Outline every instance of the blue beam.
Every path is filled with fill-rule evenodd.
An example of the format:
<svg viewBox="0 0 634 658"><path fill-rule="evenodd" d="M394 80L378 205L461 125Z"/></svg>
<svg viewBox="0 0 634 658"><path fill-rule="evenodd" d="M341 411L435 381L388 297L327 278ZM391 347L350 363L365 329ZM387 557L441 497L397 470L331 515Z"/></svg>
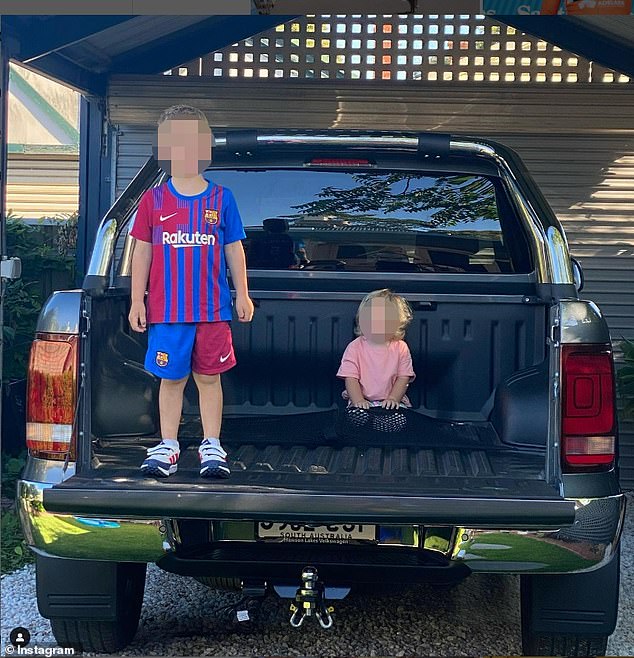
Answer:
<svg viewBox="0 0 634 658"><path fill-rule="evenodd" d="M6 199L7 144L8 140L7 134L8 116L9 60L11 55L10 48L6 37L5 28L6 19L0 16L0 27L1 31L0 46L0 259L6 255L5 215ZM4 281L0 278L0 333L2 330L4 286ZM2 366L2 344L3 336L0 334L0 374ZM1 415L1 402L0 404L0 417Z"/></svg>
<svg viewBox="0 0 634 658"><path fill-rule="evenodd" d="M25 49L24 44L31 42L31 33L32 17L18 16L2 16L2 40L10 40L12 45L9 57L29 69L66 84L81 92L85 92L97 95L105 95L107 83L107 76L100 73L92 72L55 52L25 63L19 53Z"/></svg>
<svg viewBox="0 0 634 658"><path fill-rule="evenodd" d="M83 15L81 16L38 16L36 21L31 18L25 28L28 38L21 41L20 45L19 58L22 62L28 63L92 36L112 27L134 18L134 16ZM24 21L25 17L14 17Z"/></svg>
<svg viewBox="0 0 634 658"><path fill-rule="evenodd" d="M563 16L506 16L495 16L495 18L531 35L536 36L587 59L630 76L634 76L634 44L602 31L599 24L593 22L592 17L587 18ZM624 20L634 19L634 17L628 16Z"/></svg>
<svg viewBox="0 0 634 658"><path fill-rule="evenodd" d="M7 33L13 35L18 45L13 57L28 68L67 84L79 91L98 96L105 96L108 76L115 73L148 74L159 73L268 29L296 17L282 15L276 16L244 15L240 16L218 16L202 17L200 22L131 49L113 59L111 67L106 71L97 71L86 68L64 55L61 49L65 46L91 36L90 27L100 32L107 23L100 23L98 19L107 19L121 24L130 17L118 16L100 17L82 16L71 17L65 16L53 17L59 28L58 37L51 33L41 48L32 35L42 29L37 21L28 21L22 16L7 16ZM81 27L87 20L86 27Z"/></svg>
<svg viewBox="0 0 634 658"><path fill-rule="evenodd" d="M123 55L113 58L113 64L110 73L149 74L160 73L261 32L294 18L294 16L214 16L203 20L198 23L163 37L159 40L145 44L128 51Z"/></svg>
<svg viewBox="0 0 634 658"><path fill-rule="evenodd" d="M94 237L101 220L111 205L110 150L112 127L105 120L105 99L82 96L80 100L80 138L79 203L78 238L76 253L77 279L80 284L83 279L92 249Z"/></svg>
<svg viewBox="0 0 634 658"><path fill-rule="evenodd" d="M78 91L98 96L105 96L107 87L107 74L90 71L63 57L57 53L52 53L31 63L20 64L36 72L68 85Z"/></svg>

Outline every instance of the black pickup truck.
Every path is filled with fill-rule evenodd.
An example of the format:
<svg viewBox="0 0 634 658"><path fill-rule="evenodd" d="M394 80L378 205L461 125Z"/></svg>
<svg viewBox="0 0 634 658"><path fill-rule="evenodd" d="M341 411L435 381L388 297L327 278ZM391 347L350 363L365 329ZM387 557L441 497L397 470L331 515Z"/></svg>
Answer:
<svg viewBox="0 0 634 658"><path fill-rule="evenodd" d="M196 451L201 431L196 389L186 389L178 473L164 480L144 477L138 467L158 435L157 380L142 368L146 337L129 330L131 226L141 194L166 178L151 158L102 220L83 289L53 293L42 311L30 360L27 428L29 459L19 485L19 509L25 536L37 556L37 602L60 644L114 653L131 641L139 624L147 562L217 587L296 597L295 626L310 612L326 627L332 622L325 602L362 583L454 583L476 572L521 574L523 652L533 655L602 655L616 623L619 583L619 541L626 503L618 482L613 359L607 326L596 304L579 299L583 273L570 255L563 229L515 152L493 141L432 133L318 132L261 133L252 131L217 135L213 163L204 176L234 191L245 225L249 286L256 309L251 324L232 323L238 365L223 376L224 406L222 437L233 473L226 482L200 479ZM407 298L415 314L406 336L417 377L408 390L414 420L407 435L354 436L339 432L342 381L335 376L343 351L352 338L357 304L368 291L387 287Z"/></svg>

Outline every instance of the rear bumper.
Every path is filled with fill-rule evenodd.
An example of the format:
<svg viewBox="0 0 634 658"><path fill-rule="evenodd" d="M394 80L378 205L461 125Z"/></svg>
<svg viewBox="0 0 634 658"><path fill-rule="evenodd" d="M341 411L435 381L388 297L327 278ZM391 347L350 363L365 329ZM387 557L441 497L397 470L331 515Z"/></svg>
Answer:
<svg viewBox="0 0 634 658"><path fill-rule="evenodd" d="M53 486L47 483L19 480L17 488L17 500L18 512L25 539L35 552L45 556L81 559L135 562L155 562L172 549L167 537L165 522L159 519L88 518L77 515L50 513L43 508L43 491Z"/></svg>
<svg viewBox="0 0 634 658"><path fill-rule="evenodd" d="M453 541L446 551L431 551L420 548L397 549L393 546L377 546L367 551L369 563L358 560L358 568L351 568L350 561L330 557L340 552L319 548L310 555L323 560L317 565L334 574L347 575L352 581L378 561L381 567L379 576L375 571L374 576L388 579L409 582L431 578L431 574L458 567L460 571L515 573L576 573L593 570L606 564L615 552L620 538L625 510L625 495L620 494L600 498L565 500L575 508L574 524L556 529L546 522L536 528L536 520L518 527L518 522L486 528L469 528L445 522L427 510L417 509L418 522L439 526L454 525ZM160 517L160 502L156 502L157 518L139 518L132 516L99 517L87 511L87 516L46 511L44 507L44 492L53 486L49 483L21 480L18 484L18 509L27 543L37 552L44 555L80 559L149 562L156 562L165 569L179 573L255 577L254 569L260 573L295 573L294 567L301 565L307 557L300 546L287 545L256 545L255 541L225 541L207 545L204 554L192 555L181 547L172 517ZM199 518L214 518L208 508ZM253 566L253 556L258 556L259 570Z"/></svg>
<svg viewBox="0 0 634 658"><path fill-rule="evenodd" d="M483 572L532 573L580 573L597 569L608 563L617 551L623 527L627 499L623 493L611 496L588 499L575 499L575 520L573 525L553 531L533 531L478 529L458 529L451 559L468 565L471 571Z"/></svg>

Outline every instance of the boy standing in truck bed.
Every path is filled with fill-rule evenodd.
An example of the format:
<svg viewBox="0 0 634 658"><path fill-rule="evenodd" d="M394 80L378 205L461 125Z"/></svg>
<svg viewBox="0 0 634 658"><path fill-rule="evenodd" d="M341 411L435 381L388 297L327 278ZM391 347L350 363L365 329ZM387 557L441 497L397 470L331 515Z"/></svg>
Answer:
<svg viewBox="0 0 634 658"><path fill-rule="evenodd" d="M232 305L226 270L228 264L236 292L235 308L240 322L250 322L253 315L253 305L248 293L245 257L241 241L246 236L234 197L230 190L205 179L201 174L210 162L212 134L204 114L196 108L177 104L163 112L158 123L158 157L160 165L171 177L167 182L146 192L142 197L131 233L136 240L133 254L130 323L134 331L143 332L149 327L145 368L160 378L159 406L162 442L150 449L141 469L145 474L164 477L176 472L179 455L178 429L182 410L184 389L191 372L198 387L204 438L199 448L201 477L228 477L231 473L219 441L223 400L220 374L235 366L230 325ZM144 300L146 285L148 289L147 312Z"/></svg>

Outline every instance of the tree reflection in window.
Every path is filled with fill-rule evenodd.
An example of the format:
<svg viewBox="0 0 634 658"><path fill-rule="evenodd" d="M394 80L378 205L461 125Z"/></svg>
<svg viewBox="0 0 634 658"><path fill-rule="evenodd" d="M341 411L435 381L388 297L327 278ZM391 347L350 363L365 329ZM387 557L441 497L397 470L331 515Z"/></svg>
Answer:
<svg viewBox="0 0 634 658"><path fill-rule="evenodd" d="M315 195L317 199L291 207L299 212L288 222L294 226L300 225L303 217L331 217L346 225L374 230L391 231L410 231L447 229L461 225L489 220L498 221L498 211L494 184L488 179L480 176L462 175L441 176L434 178L403 172L386 173L358 173L350 175L356 185L349 188L325 187Z"/></svg>

